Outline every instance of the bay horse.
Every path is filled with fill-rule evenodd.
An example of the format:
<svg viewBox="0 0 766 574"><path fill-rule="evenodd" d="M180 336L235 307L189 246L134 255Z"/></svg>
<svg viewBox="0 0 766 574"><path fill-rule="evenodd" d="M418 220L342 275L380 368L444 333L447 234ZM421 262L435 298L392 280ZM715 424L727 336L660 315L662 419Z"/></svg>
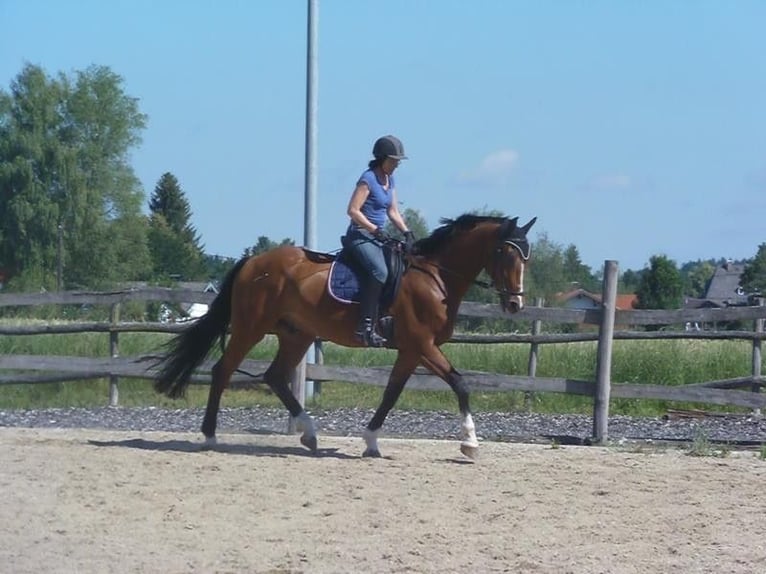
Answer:
<svg viewBox="0 0 766 574"><path fill-rule="evenodd" d="M156 390L171 397L183 396L195 369L203 362L220 336L223 353L212 369L212 381L201 430L209 444L214 444L220 400L229 380L250 349L270 333L278 338L278 352L262 378L295 419L296 428L303 433L299 441L313 452L318 449L314 419L304 410L289 388L289 378L311 344L319 338L350 347L363 346L353 336L359 313L357 304L341 303L327 293L331 256L322 257L301 247L281 246L256 256L242 258L232 267L207 313L169 342L154 383ZM442 219L440 228L415 243L397 294L388 310L393 322L393 340L388 342L398 351L381 402L362 435L367 446L362 456L379 457L378 436L389 411L393 408L411 374L420 364L445 381L456 395L461 417L461 452L472 459L477 455L479 445L469 403L469 391L462 377L439 348L451 338L460 302L481 271L487 271L504 311L514 313L523 308L523 273L531 252L527 234L537 218L520 227L517 218L465 214L455 219ZM224 345L228 327L231 331L228 343Z"/></svg>

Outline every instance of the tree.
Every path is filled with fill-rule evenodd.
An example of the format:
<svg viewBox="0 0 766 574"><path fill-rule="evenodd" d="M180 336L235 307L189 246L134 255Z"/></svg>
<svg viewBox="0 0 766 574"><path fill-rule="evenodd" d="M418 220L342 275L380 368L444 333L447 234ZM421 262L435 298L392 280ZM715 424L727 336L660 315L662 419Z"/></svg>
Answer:
<svg viewBox="0 0 766 574"><path fill-rule="evenodd" d="M563 251L561 246L551 240L546 232L540 232L533 243L531 260L528 269L528 285L524 286L530 297L542 297L548 305L553 302L556 294L566 290L571 286L570 281L565 272Z"/></svg>
<svg viewBox="0 0 766 574"><path fill-rule="evenodd" d="M589 266L585 265L581 260L577 248L574 244L570 244L563 253L563 272L565 280L573 285L577 284L582 288L592 292L598 288L598 284Z"/></svg>
<svg viewBox="0 0 766 574"><path fill-rule="evenodd" d="M740 281L740 285L746 292L753 293L766 293L766 242L759 245L756 256L746 262Z"/></svg>
<svg viewBox="0 0 766 574"><path fill-rule="evenodd" d="M145 223L141 214L142 190L128 162L128 151L140 141L140 132L145 127L146 116L139 111L137 101L124 93L121 78L105 67L93 66L68 76L49 77L40 67L27 65L13 81L9 93L0 89L0 230L0 264L18 276L28 274L45 287L54 287L59 263L63 268L63 286L94 286L144 276L149 268Z"/></svg>
<svg viewBox="0 0 766 574"><path fill-rule="evenodd" d="M620 293L635 293L638 289L645 270L639 270L639 271L628 269L622 274L618 283L618 289Z"/></svg>
<svg viewBox="0 0 766 574"><path fill-rule="evenodd" d="M204 259L206 277L211 280L221 283L230 269L235 265L236 261L234 258L216 255L205 254Z"/></svg>
<svg viewBox="0 0 766 574"><path fill-rule="evenodd" d="M150 216L149 245L156 277L175 277L187 280L196 280L206 278L206 271L203 248L196 230L191 224L191 210L190 205L176 177L167 171L161 177L156 185L149 202Z"/></svg>
<svg viewBox="0 0 766 574"><path fill-rule="evenodd" d="M411 208L405 208L401 215L407 225L408 229L412 231L416 239L420 239L429 235L429 229L425 220L418 210ZM389 221L387 221L384 227L385 231L390 235L395 236L400 235L398 229Z"/></svg>
<svg viewBox="0 0 766 574"><path fill-rule="evenodd" d="M676 309L681 307L683 296L683 283L678 269L675 262L663 255L655 255L650 258L650 265L642 274L640 283L636 292L637 298L636 308L643 309Z"/></svg>
<svg viewBox="0 0 766 574"><path fill-rule="evenodd" d="M251 247L246 248L243 253L243 256L255 256L280 246L285 245L294 245L294 240L285 237L280 243L276 243L266 236L259 236L256 243Z"/></svg>
<svg viewBox="0 0 766 574"><path fill-rule="evenodd" d="M716 267L711 260L704 261L688 262L681 266L680 271L684 284L684 294L696 298L703 298L706 294L709 283L715 272Z"/></svg>

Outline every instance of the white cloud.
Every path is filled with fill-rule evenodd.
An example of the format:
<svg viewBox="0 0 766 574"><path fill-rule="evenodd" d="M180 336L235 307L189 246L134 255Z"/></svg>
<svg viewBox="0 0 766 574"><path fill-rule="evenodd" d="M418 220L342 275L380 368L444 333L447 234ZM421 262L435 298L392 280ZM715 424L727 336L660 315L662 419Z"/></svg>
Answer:
<svg viewBox="0 0 766 574"><path fill-rule="evenodd" d="M495 151L484 157L477 167L466 171L459 175L459 181L463 183L478 184L490 186L496 186L505 185L518 164L519 158L519 154L515 150L509 149L503 149Z"/></svg>

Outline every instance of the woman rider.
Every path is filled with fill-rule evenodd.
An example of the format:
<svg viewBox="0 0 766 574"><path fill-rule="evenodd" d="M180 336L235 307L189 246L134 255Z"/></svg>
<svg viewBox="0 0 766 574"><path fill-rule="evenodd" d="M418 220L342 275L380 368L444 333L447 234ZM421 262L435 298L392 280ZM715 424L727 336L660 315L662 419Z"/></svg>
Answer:
<svg viewBox="0 0 766 574"><path fill-rule="evenodd" d="M385 235L383 228L387 217L404 235L407 249L411 248L414 237L399 211L393 174L402 159L407 159L401 140L388 134L376 140L372 151L374 159L369 162L368 168L359 178L348 205L347 213L351 219L343 244L366 274L360 278L361 286L360 315L355 334L357 340L371 347L380 347L388 342L375 331L380 295L388 274L383 248Z"/></svg>

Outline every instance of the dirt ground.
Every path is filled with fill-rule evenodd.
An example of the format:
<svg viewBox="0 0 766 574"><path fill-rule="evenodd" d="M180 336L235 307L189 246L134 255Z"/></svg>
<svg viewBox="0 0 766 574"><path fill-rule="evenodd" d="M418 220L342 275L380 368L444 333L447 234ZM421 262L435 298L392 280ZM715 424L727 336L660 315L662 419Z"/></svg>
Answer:
<svg viewBox="0 0 766 574"><path fill-rule="evenodd" d="M216 450L201 450L200 435L1 428L0 437L0 571L9 573L210 572L333 573L409 572L652 573L766 573L766 464L752 452L732 452L727 458L691 457L680 451L483 443L480 459L474 463L461 457L456 442L380 439L383 460L361 459L362 439L320 437L320 456L312 456L298 446L297 437L266 435L222 435Z"/></svg>

